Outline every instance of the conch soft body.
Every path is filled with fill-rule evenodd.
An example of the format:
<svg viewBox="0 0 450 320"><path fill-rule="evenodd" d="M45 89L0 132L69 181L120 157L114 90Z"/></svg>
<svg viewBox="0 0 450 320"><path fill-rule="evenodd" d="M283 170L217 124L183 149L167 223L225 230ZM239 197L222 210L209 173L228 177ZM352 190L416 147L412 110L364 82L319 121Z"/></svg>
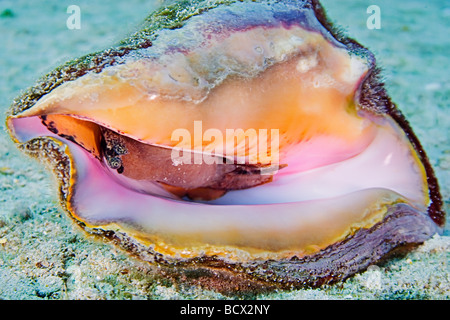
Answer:
<svg viewBox="0 0 450 320"><path fill-rule="evenodd" d="M87 231L108 239L139 258L159 265L166 275L222 291L265 288L315 286L342 280L398 251L410 248L440 232L445 220L438 183L424 151L405 118L391 101L380 79L373 54L355 41L342 35L328 21L321 5L315 0L282 1L180 1L161 8L149 16L139 31L112 48L71 61L53 71L15 100L6 120L13 140L27 153L49 161L60 183L59 192L62 208Z"/></svg>

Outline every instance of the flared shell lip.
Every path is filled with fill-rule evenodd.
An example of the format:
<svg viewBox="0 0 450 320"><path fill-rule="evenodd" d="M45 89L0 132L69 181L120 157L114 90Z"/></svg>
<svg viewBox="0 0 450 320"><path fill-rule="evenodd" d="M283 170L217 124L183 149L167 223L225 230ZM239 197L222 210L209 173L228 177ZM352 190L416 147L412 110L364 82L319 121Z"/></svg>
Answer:
<svg viewBox="0 0 450 320"><path fill-rule="evenodd" d="M417 237L410 239L409 246L414 246L436 232L437 227L425 214L418 212L407 205L399 204L404 207L392 208L393 212L387 215L385 219L369 229L363 229L343 241L336 243L313 255L302 258L294 257L287 259L260 261L249 261L245 263L235 262L229 262L216 255L182 259L167 257L150 247L145 247L127 234L116 230L113 225L108 225L113 229L105 230L85 223L70 215L73 221L81 227L87 234L97 236L119 246L135 257L159 265L163 275L175 279L181 278L183 282L198 285L217 290L222 293L235 295L236 293L265 291L280 288L288 289L292 288L315 287L344 280L359 270L347 260L349 256L357 260L362 260L362 266L355 266L364 268L382 258L402 250L401 243L394 244L401 235L394 235L396 228L389 228L390 221L400 220L400 225L409 219L413 219L410 223L420 232L416 232ZM365 243L367 236L374 241L382 241L382 250L371 257L366 256L372 250L367 247L371 243ZM64 148L58 152L64 152L68 146L58 139L42 138ZM67 194L61 193L60 197L63 207L70 212L70 208L66 206L68 202ZM64 161L59 164L66 166L73 167L72 161ZM355 252L360 246L363 254ZM409 212L404 217L402 211ZM69 187L74 185L70 183Z"/></svg>
<svg viewBox="0 0 450 320"><path fill-rule="evenodd" d="M200 4L210 2L205 0L193 1L199 3L199 8L192 13L186 12L187 18L179 18L180 21L172 25L168 24L152 30L151 34L137 32L129 37L134 41L123 41L118 45L105 50L84 56L70 61L39 79L37 84L29 88L20 96L16 98L7 113L7 117L17 116L22 112L33 107L40 98L62 84L66 82L75 80L89 73L99 73L109 66L126 63L124 58L133 53L140 52L147 58L152 58L148 54L148 48L153 47L153 42L157 41L160 33L180 28L190 19L212 12L223 4L227 6L234 4L258 5L262 3L279 3L279 1L242 1L232 0L214 3L201 8ZM283 12L273 17L280 20L266 22L262 20L255 23L244 19L245 25L235 24L240 19L229 19L226 32L240 31L260 26L272 27L279 24L289 27L295 24L309 31L318 32L334 45L347 49L349 53L363 56L368 62L369 69L375 66L375 58L371 52L352 39L345 37L327 21L323 9L317 0L290 0L282 2L296 13ZM148 23L152 23L152 16L170 15L163 10L155 12L147 19ZM311 13L311 8L318 21L313 21L305 12ZM298 17L303 17L303 21L297 22ZM172 50L169 44L167 50Z"/></svg>

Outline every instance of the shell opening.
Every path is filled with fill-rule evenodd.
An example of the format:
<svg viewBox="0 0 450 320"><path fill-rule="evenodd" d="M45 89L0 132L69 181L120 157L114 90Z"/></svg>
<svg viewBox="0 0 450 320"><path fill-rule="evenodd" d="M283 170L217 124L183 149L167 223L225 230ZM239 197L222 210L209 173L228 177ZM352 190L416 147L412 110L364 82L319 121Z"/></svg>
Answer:
<svg viewBox="0 0 450 320"><path fill-rule="evenodd" d="M74 194L70 197L72 214L89 225L123 230L164 254L190 257L201 254L226 256L231 259L260 258L301 255L316 251L344 238L358 228L369 227L383 218L392 204L405 202L422 211L429 205L428 188L423 167L404 133L391 118L362 112L354 96L369 67L363 59L332 43L321 33L294 26L256 27L212 37L200 47L182 51L166 51L161 56L144 59L132 57L124 63L61 85L38 101L34 107L10 118L8 124L18 140L23 143L36 137L45 136L67 144L74 167ZM173 152L180 149L190 164L174 162ZM215 161L195 163L195 157L199 154ZM189 134L174 140L172 135L180 129ZM263 135L251 135L252 130L278 133Z"/></svg>

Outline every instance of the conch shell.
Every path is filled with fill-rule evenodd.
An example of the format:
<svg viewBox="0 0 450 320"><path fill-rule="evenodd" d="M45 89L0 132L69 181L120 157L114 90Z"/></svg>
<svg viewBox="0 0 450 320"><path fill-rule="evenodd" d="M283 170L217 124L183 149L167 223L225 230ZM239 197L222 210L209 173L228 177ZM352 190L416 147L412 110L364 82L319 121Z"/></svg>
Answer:
<svg viewBox="0 0 450 320"><path fill-rule="evenodd" d="M33 156L48 159L60 183L59 190L62 208L86 231L110 239L117 245L145 261L159 264L165 275L225 292L266 288L316 286L344 279L395 252L421 243L441 230L445 220L438 183L424 151L405 118L387 96L372 53L355 41L342 35L329 23L319 2L314 0L280 1L204 1L176 2L158 10L147 18L142 29L114 47L69 62L47 75L14 102L7 119L7 127L20 148Z"/></svg>

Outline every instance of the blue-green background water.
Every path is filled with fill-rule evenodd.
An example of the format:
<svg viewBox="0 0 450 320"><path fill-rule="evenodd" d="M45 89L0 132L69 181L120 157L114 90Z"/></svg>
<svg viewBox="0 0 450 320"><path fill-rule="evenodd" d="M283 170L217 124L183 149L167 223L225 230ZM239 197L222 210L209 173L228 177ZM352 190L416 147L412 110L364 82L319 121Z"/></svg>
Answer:
<svg viewBox="0 0 450 320"><path fill-rule="evenodd" d="M152 268L84 235L58 207L53 179L50 174L35 161L25 157L16 149L5 132L4 115L0 118L0 299L61 299L223 298L218 294L194 288L175 288L152 277ZM450 204L450 86L448 69L450 58L450 1L436 0L370 0L322 0L330 17L350 35L373 51L382 67L389 94L405 114L426 150L440 182L447 212ZM13 99L39 77L69 59L107 47L132 31L160 3L155 0L100 1L74 0L0 0L0 115L4 114ZM279 293L258 298L374 299L415 298L447 299L450 291L448 262L449 258L449 236L443 236L432 240L423 247L406 258L393 261L386 266L374 267L342 284L327 288ZM69 30L66 25L67 6L75 4L81 7L81 30ZM381 30L369 30L366 25L368 6L375 4L381 8ZM448 223L445 234L449 233Z"/></svg>

